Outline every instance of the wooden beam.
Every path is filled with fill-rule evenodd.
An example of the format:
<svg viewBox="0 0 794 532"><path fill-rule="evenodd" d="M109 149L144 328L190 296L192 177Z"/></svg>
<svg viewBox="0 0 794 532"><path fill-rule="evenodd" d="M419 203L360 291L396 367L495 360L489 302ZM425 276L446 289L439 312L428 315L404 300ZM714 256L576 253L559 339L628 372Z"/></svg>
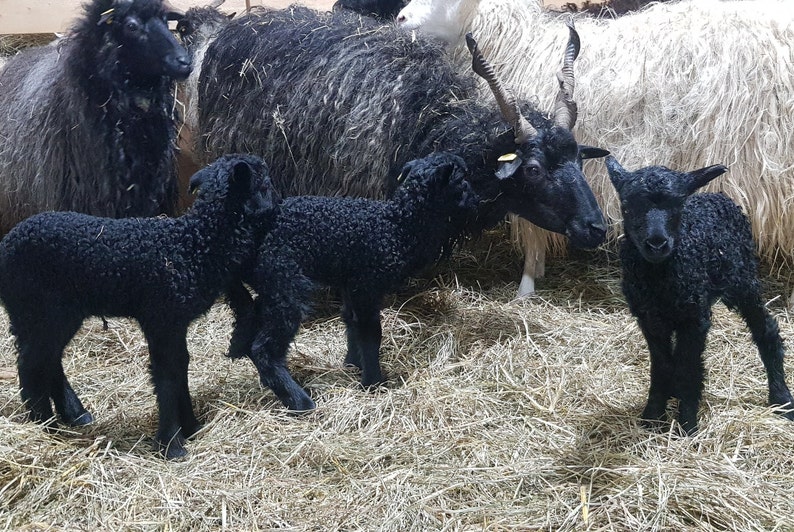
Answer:
<svg viewBox="0 0 794 532"><path fill-rule="evenodd" d="M81 13L81 7L87 0L38 0L34 1L8 0L0 0L0 34L58 33L67 31L76 17ZM302 3L321 10L330 10L335 0L300 0L296 2L291 0L227 0L220 8L229 13L234 12L241 13L245 11L247 4L254 5L264 5L280 8L285 7L293 3ZM170 4L178 9L185 10L193 6L201 6L208 5L210 0L170 0Z"/></svg>

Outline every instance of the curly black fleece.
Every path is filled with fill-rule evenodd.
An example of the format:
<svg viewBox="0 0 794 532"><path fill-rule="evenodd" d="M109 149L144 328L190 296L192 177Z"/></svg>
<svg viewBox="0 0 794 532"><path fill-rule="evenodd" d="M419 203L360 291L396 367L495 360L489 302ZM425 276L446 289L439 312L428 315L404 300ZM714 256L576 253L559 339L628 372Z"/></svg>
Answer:
<svg viewBox="0 0 794 532"><path fill-rule="evenodd" d="M479 199L465 179L466 164L456 155L438 153L407 164L403 171L404 181L388 201L364 199L305 196L286 198L271 231L260 246L256 269L245 279L258 293L255 326L248 316L242 316L238 323L259 329L250 351L253 329L238 328L235 334L241 350L232 356L250 356L258 370L263 384L271 388L287 407L294 410L309 410L315 405L288 373L285 361L289 344L296 334L314 285L340 288L344 304L343 318L347 328L348 350L346 362L362 368L362 385L379 384L383 379L378 359L381 336L380 313L383 297L398 288L408 278L434 262L464 236L467 220L476 214Z"/></svg>
<svg viewBox="0 0 794 532"><path fill-rule="evenodd" d="M651 380L647 404L641 418L654 427L665 416L667 400L674 396L679 399L679 423L689 434L697 429L697 411L702 394L705 371L702 357L711 323L711 308L718 299L741 315L749 327L767 372L770 404L783 405L792 401L784 376L783 362L784 348L777 323L764 306L758 274L758 262L749 222L738 206L724 194L705 193L688 196L696 189L723 172L725 167L711 167L712 175L697 183L689 184L692 176L662 167L648 167L630 173L620 169L610 157L607 166L621 198L625 236L619 247L623 273L622 288L632 313L636 318L648 344L651 358ZM669 224L667 233L653 232L651 220L660 213ZM654 247L671 251L666 260L647 259ZM784 416L794 420L794 412Z"/></svg>
<svg viewBox="0 0 794 532"><path fill-rule="evenodd" d="M102 218L71 212L49 212L35 215L18 224L0 243L0 297L9 315L11 333L16 336L21 394L30 411L31 420L44 422L53 417L50 399L63 422L77 426L93 420L66 380L61 362L63 350L88 316L123 316L137 319L149 345L152 376L161 416L156 441L168 458L184 454L183 441L200 427L191 408L187 379L188 354L185 341L188 324L206 311L246 265L250 265L260 241L271 222L278 205L263 162L254 156L225 156L194 175L191 183L198 188L198 196L191 210L180 218Z"/></svg>

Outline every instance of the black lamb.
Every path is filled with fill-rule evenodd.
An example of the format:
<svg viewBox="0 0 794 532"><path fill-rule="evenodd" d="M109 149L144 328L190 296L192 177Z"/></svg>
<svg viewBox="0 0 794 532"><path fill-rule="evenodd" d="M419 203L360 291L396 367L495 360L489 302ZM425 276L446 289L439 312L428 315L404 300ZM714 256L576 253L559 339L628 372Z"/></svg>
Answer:
<svg viewBox="0 0 794 532"><path fill-rule="evenodd" d="M679 400L678 420L684 432L691 434L697 430L697 414L703 388L705 373L702 357L710 324L711 308L718 298L730 309L737 310L748 326L766 369L770 404L792 406L792 397L785 382L783 361L784 347L776 321L765 308L762 300L757 257L749 223L739 207L723 194L705 193L692 195L695 191L726 171L726 167L717 165L686 173L655 165L628 173L612 156L606 162L610 178L619 195L624 221L624 234L620 248L623 275L622 288L632 313L637 319L650 351L651 375L647 404L641 417L648 426L656 426L665 416L667 401L674 396ZM787 419L794 420L794 411L782 411Z"/></svg>
<svg viewBox="0 0 794 532"><path fill-rule="evenodd" d="M481 202L465 178L466 166L456 155L440 153L407 163L402 173L404 180L388 201L357 198L298 196L285 199L271 231L260 246L256 268L245 280L258 292L254 322L250 315L238 316L237 336L242 349L232 356L249 355L257 368L262 382L291 410L311 410L315 405L306 392L293 380L286 367L286 357L289 345L297 332L314 286L330 286L340 290L343 302L342 316L347 329L348 349L345 362L362 369L361 385L370 386L383 382L379 359L381 336L380 313L383 297L398 288L409 278L451 250L454 243L476 228L476 214ZM241 327L258 327L251 349L252 329L242 331Z"/></svg>
<svg viewBox="0 0 794 532"><path fill-rule="evenodd" d="M123 316L137 319L149 346L152 377L160 414L155 443L168 459L185 455L184 442L200 428L192 409L187 380L188 356L185 337L189 323L204 313L252 257L278 206L263 161L253 156L230 156L222 158L192 176L191 189L198 189L198 196L191 210L179 218L103 218L72 212L49 212L37 214L19 223L0 243L0 297L9 315L11 332L16 338L21 394L34 421L54 423L51 399L62 422L76 427L94 420L72 389L64 373L61 361L64 348L88 316Z"/></svg>
<svg viewBox="0 0 794 532"><path fill-rule="evenodd" d="M4 234L19 221L35 213L50 210L75 211L110 217L172 215L176 209L177 191L174 147L176 132L173 80L185 79L190 71L189 55L167 27L167 20L179 19L181 15L168 11L161 0L93 0L85 6L85 11L68 36L51 45L29 49L11 58L0 72L0 234Z"/></svg>

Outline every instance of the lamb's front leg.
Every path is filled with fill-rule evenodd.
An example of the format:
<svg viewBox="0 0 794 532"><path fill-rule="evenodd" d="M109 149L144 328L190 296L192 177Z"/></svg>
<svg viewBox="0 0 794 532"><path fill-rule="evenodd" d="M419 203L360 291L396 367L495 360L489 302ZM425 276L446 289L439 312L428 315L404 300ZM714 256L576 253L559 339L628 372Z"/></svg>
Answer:
<svg viewBox="0 0 794 532"><path fill-rule="evenodd" d="M384 382L379 361L379 352L382 339L382 332L380 320L380 313L382 297L350 290L344 292L344 307L343 318L347 327L348 351L345 362L361 368L362 372L361 385L366 388L380 384Z"/></svg>
<svg viewBox="0 0 794 532"><path fill-rule="evenodd" d="M226 296L227 302L233 313L235 318L228 355L231 358L240 358L250 356L251 348L257 329L254 307L254 301L248 289L240 281L234 281L226 288Z"/></svg>
<svg viewBox="0 0 794 532"><path fill-rule="evenodd" d="M296 335L303 317L303 308L311 287L307 279L294 274L291 269L286 276L279 275L280 271L276 270L264 277L269 282L258 285L258 297L255 304L256 325L258 329L250 349L250 357L258 372L262 385L270 389L289 410L296 412L312 411L316 406L307 392L294 380L287 367L286 359L290 343Z"/></svg>
<svg viewBox="0 0 794 532"><path fill-rule="evenodd" d="M673 374L674 394L679 400L679 407L678 420L683 430L690 436L697 431L697 415L704 385L705 371L703 361L706 339L710 324L707 319L705 322L694 320L686 325L676 327L676 341L674 351L675 369Z"/></svg>
<svg viewBox="0 0 794 532"><path fill-rule="evenodd" d="M185 456L187 452L184 446L185 439L196 432L200 426L193 412L188 386L187 375L189 360L185 339L188 326L177 324L149 324L141 323L150 351L151 372L158 406L159 419L155 442L159 452L169 459Z"/></svg>
<svg viewBox="0 0 794 532"><path fill-rule="evenodd" d="M639 326L649 348L650 360L650 383L647 402L641 415L644 425L649 428L656 428L665 415L667 402L672 396L672 384L674 365L672 358L672 329L658 318L645 315L638 319Z"/></svg>

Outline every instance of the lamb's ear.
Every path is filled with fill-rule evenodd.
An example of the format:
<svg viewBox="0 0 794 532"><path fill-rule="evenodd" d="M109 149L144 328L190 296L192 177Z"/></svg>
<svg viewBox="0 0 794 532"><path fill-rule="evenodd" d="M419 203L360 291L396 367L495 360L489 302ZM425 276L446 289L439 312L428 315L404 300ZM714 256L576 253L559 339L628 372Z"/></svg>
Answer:
<svg viewBox="0 0 794 532"><path fill-rule="evenodd" d="M723 165L714 165L690 172L687 174L690 179L689 188L688 192L691 194L717 177L724 173L729 169Z"/></svg>
<svg viewBox="0 0 794 532"><path fill-rule="evenodd" d="M610 155L606 157L605 162L608 172L611 181L616 190L620 191L621 188L626 181L629 174L618 162L613 156Z"/></svg>
<svg viewBox="0 0 794 532"><path fill-rule="evenodd" d="M238 161L234 164L232 173L229 179L230 185L237 190L241 189L246 191L250 189L251 182L253 177L254 169L245 161Z"/></svg>
<svg viewBox="0 0 794 532"><path fill-rule="evenodd" d="M584 145L579 145L579 154L582 160L587 159L607 157L610 153L609 151L601 148Z"/></svg>
<svg viewBox="0 0 794 532"><path fill-rule="evenodd" d="M193 174L190 179L189 182L188 192L195 195L203 183L205 178L206 172L202 169Z"/></svg>

